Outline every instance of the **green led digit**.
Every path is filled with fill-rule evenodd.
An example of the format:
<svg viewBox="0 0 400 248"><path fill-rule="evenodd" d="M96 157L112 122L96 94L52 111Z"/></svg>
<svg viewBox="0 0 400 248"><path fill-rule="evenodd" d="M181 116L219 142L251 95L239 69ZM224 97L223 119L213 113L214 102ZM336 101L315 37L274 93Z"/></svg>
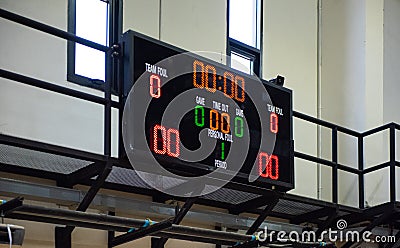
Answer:
<svg viewBox="0 0 400 248"><path fill-rule="evenodd" d="M224 160L225 158L225 154L224 149L225 151L224 146L224 142L222 142L221 145L221 160Z"/></svg>
<svg viewBox="0 0 400 248"><path fill-rule="evenodd" d="M243 138L243 128L244 124L243 123L243 119L241 117L237 116L236 118L235 116L235 134L236 136L241 138L242 136ZM240 129L240 133L239 131Z"/></svg>
<svg viewBox="0 0 400 248"><path fill-rule="evenodd" d="M197 105L195 108L195 124L200 127L203 127L204 125L204 107L202 106ZM201 115L199 119L199 110L201 111Z"/></svg>

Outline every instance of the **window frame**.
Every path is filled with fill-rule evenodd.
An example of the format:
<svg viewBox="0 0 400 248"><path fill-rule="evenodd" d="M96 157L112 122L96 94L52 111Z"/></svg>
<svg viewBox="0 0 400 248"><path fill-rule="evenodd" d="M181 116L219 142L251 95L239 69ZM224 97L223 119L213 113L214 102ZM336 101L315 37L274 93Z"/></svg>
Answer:
<svg viewBox="0 0 400 248"><path fill-rule="evenodd" d="M263 0L259 0L259 8L261 9L255 11L260 15L259 19L260 19L259 27L257 26L255 27L260 29L256 31L259 35L258 39L259 45L259 49L234 39L229 36L230 18L230 0L227 0L227 31L226 36L227 41L226 52L229 57L233 52L242 56L248 58L252 61L252 70L257 76L261 78L262 74L262 70L261 57L263 46ZM231 61L228 61L229 66Z"/></svg>
<svg viewBox="0 0 400 248"><path fill-rule="evenodd" d="M67 81L73 83L86 87L93 88L99 90L104 91L104 87L105 83L103 80L93 79L75 73L75 63L76 59L75 54L76 43L72 41L68 41L67 46ZM97 0L104 2L108 4L108 8L109 18L107 25L108 31L108 42L109 46L111 46L118 43L122 34L122 0ZM68 0L67 29L68 32L76 35L76 0ZM107 58L105 63L106 79L110 69L108 67ZM117 85L112 86L114 92L117 88ZM104 52L105 56L108 55Z"/></svg>

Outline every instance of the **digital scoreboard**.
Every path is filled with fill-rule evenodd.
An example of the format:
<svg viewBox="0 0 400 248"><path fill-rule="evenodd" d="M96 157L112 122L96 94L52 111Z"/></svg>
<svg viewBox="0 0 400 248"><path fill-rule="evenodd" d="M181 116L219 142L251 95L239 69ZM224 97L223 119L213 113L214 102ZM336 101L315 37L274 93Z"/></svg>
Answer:
<svg viewBox="0 0 400 248"><path fill-rule="evenodd" d="M288 89L263 81L254 76L249 75L194 53L190 53L178 48L132 31L128 31L123 35L124 73L123 86L125 104L123 129L125 150L132 155L130 159L132 164L138 163L143 164L140 168L150 173L154 172L150 165L156 162L166 170L176 175L188 177L206 176L215 171L212 177L220 178L246 185L251 185L264 188L272 188L284 191L294 188L292 125L292 93Z"/></svg>

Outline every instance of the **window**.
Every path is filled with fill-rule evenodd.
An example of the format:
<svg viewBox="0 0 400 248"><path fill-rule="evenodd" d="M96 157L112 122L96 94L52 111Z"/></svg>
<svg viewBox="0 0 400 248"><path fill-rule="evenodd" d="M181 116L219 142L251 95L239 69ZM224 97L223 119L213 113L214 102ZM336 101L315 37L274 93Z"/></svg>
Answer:
<svg viewBox="0 0 400 248"><path fill-rule="evenodd" d="M261 72L260 65L261 42L262 18L262 0L228 0L228 35L227 54L231 56L231 67L245 72L250 74L254 71L256 75L260 76Z"/></svg>
<svg viewBox="0 0 400 248"><path fill-rule="evenodd" d="M106 46L112 43L117 42L117 38L121 32L120 25L121 21L114 17L119 16L120 9L115 7L119 0L68 0L68 6L69 11L68 16L68 31L78 36ZM103 84L105 80L106 72L106 55L104 52L79 44L70 41L68 44L67 80L72 82L99 89L103 89ZM113 30L116 31L115 35Z"/></svg>

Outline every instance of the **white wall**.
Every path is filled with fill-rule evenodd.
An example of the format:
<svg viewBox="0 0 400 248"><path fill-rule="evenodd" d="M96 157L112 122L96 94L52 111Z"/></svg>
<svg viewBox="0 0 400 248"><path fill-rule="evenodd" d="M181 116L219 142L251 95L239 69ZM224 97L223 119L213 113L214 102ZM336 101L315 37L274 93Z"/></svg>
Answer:
<svg viewBox="0 0 400 248"><path fill-rule="evenodd" d="M264 31L263 56L262 60L263 68L263 78L268 79L275 78L278 74L285 76L285 86L293 90L293 106L294 110L316 117L317 113L317 6L317 0L268 0L264 2ZM298 159L295 160L295 190L290 192L316 198L317 196L317 172L315 164ZM316 156L317 147L317 139L316 135L317 131L315 126L294 118L294 137L296 150Z"/></svg>
<svg viewBox="0 0 400 248"><path fill-rule="evenodd" d="M352 1L338 0L324 0L322 6L322 119L362 132L391 121L398 121L399 112L395 106L399 106L399 99L397 95L400 91L395 80L399 75L396 64L400 64L396 55L400 51L398 39L390 39L398 30L399 16L398 1L368 0L356 0ZM365 175L365 198L369 205L375 205L389 201L389 175L387 169ZM366 168L388 161L388 131L367 137L364 141L365 167ZM339 203L358 206L358 186L357 177L346 173L340 173L339 178ZM339 135L339 163L357 168L357 140L347 135ZM330 132L324 131L323 135L322 152L324 157L331 157ZM331 193L330 183L325 183L322 193L325 197ZM323 175L323 181L329 181L331 177L330 171L324 170Z"/></svg>
<svg viewBox="0 0 400 248"><path fill-rule="evenodd" d="M384 122L393 122L400 123L400 99L399 95L400 91L400 70L399 72L400 64L400 30L399 26L400 20L400 0L384 0L384 6L385 10L384 23L384 80L383 92L384 96L383 109L383 116ZM400 131L396 131L396 157L397 161L400 161ZM396 168L397 174L396 180L397 190L397 200L400 200L400 168Z"/></svg>
<svg viewBox="0 0 400 248"><path fill-rule="evenodd" d="M222 0L204 0L200 1L192 0L187 1L175 0L165 0L161 2L161 40L190 51L200 51L215 52L221 54L226 54L226 1Z"/></svg>
<svg viewBox="0 0 400 248"><path fill-rule="evenodd" d="M148 0L144 1L140 0L124 0L123 5L123 32L131 29L136 31L147 35L157 39L159 38L159 24L160 18L159 14L160 10L160 0Z"/></svg>
<svg viewBox="0 0 400 248"><path fill-rule="evenodd" d="M400 50L399 46L400 42L400 30L399 26L400 20L400 1L396 0L385 0L384 5L385 9L384 24L384 101L383 105L384 111L384 122L395 122L400 123L400 111L398 108L400 105L399 95L400 89L400 79L399 75L400 61Z"/></svg>

